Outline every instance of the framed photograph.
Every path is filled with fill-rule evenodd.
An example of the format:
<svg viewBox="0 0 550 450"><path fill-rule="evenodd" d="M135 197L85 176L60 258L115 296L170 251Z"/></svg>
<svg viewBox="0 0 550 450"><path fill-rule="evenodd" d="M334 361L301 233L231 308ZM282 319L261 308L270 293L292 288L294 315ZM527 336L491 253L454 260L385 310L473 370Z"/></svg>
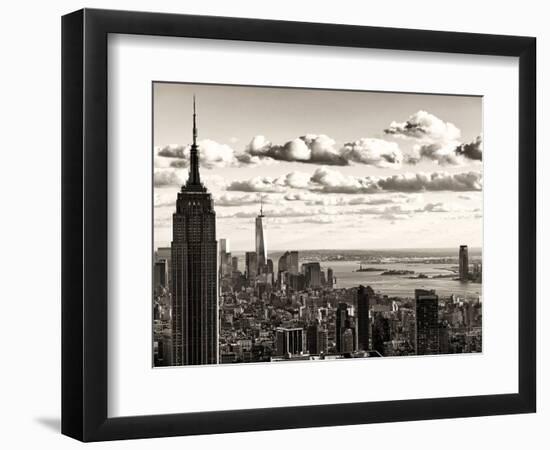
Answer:
<svg viewBox="0 0 550 450"><path fill-rule="evenodd" d="M62 433L83 441L93 441L536 412L536 402L536 193L535 38L231 18L83 9L63 17L62 26L62 273Z"/></svg>

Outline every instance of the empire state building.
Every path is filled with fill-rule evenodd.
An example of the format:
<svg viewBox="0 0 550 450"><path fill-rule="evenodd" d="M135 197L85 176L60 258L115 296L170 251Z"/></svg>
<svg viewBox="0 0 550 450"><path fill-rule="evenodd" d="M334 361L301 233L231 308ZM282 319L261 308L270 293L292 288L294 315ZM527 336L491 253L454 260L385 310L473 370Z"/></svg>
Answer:
<svg viewBox="0 0 550 450"><path fill-rule="evenodd" d="M200 181L196 120L195 99L193 99L193 141L190 151L189 178L177 195L176 210L173 216L173 238L171 246L172 292L172 356L174 365L218 364L218 331L217 268L217 246L215 224L215 213L211 195Z"/></svg>

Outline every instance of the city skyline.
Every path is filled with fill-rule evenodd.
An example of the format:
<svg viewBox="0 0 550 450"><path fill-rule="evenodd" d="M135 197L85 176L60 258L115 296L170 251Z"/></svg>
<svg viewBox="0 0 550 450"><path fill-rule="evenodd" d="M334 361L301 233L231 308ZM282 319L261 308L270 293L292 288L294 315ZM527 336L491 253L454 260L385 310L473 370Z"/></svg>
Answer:
<svg viewBox="0 0 550 450"><path fill-rule="evenodd" d="M155 216L152 305L153 321L152 359L154 367L338 359L482 352L482 254L468 251L471 239L458 241L458 256L426 251L362 252L356 249L359 236L353 225L372 216L381 231L401 220L407 224L418 214L440 216L449 213L440 202L414 206L426 193L450 195L481 190L481 173L397 173L403 166L425 165L427 160L446 165L481 164L481 137L469 144L459 143L459 129L421 110L402 122L392 122L383 133L409 135L419 142L404 154L397 144L377 138L363 139L336 149L336 142L324 135L305 135L279 146L256 136L243 152L236 153L228 147L212 152L212 141L199 141L195 94L192 98L192 140L190 146L155 147L155 210L166 207L170 215L171 246L162 246L162 227ZM247 192L252 197L219 197L222 214L216 210L215 191L221 186L204 174L203 168L252 169L259 173L281 163L318 166L312 176L295 171L281 178L258 174L254 179L224 183L225 191ZM235 224L219 231L218 225L229 219L240 219L244 228L253 230L252 246L246 240L244 268L232 248ZM337 223L339 234L332 237L334 243L353 242L355 250L311 251L322 240L316 231L329 223ZM363 177L339 174L332 167L356 170L371 165L395 174ZM266 239L266 224L269 216L263 205L269 205L272 218L300 218L297 222L288 221ZM310 206L326 206L321 214L334 216L331 222L318 221L319 212ZM278 202L274 194L282 201L300 206L277 211ZM243 214L228 215L227 209L247 206ZM448 234L448 230L443 221L436 223L439 234ZM271 239L278 245L286 244L280 255L271 246ZM159 203L158 196L175 195L173 200ZM287 245L304 241L310 250L301 250L299 245ZM345 193L346 200L332 196ZM294 235L295 241L280 238ZM441 143L434 136L446 136ZM259 199L259 211L253 209Z"/></svg>
<svg viewBox="0 0 550 450"><path fill-rule="evenodd" d="M170 240L171 210L178 187L185 182L190 134L184 123L192 95L196 92L201 120L201 171L216 204L219 237L229 238L234 249L245 251L254 247L255 236L247 224L258 215L260 199L264 202L264 234L271 250L316 249L452 248L459 242L468 242L471 247L482 247L482 200L481 125L482 101L479 97L288 89L154 83L155 247L168 246ZM444 226L447 233L436 232Z"/></svg>

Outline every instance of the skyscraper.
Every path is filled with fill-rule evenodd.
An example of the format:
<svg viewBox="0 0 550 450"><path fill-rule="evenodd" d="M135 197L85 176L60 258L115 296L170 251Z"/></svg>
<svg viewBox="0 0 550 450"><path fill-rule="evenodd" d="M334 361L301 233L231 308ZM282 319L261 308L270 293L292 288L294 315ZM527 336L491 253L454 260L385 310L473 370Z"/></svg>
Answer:
<svg viewBox="0 0 550 450"><path fill-rule="evenodd" d="M155 261L159 261L163 259L166 261L167 273L167 286L172 286L172 280L171 271L172 267L171 260L171 247L158 247L155 253Z"/></svg>
<svg viewBox="0 0 550 450"><path fill-rule="evenodd" d="M189 178L177 196L176 211L173 215L173 238L171 246L172 286L172 364L179 365L214 364L218 362L218 335L217 266L217 250L215 213L211 196L200 180L196 120L195 101L193 101L193 141L190 151Z"/></svg>
<svg viewBox="0 0 550 450"><path fill-rule="evenodd" d="M385 342L390 341L390 324L388 318L386 318L382 312L379 312L374 315L372 330L372 349L376 351L383 356L385 355Z"/></svg>
<svg viewBox="0 0 550 450"><path fill-rule="evenodd" d="M369 312L370 298L374 297L374 292L370 286L365 287L360 285L357 292L357 316L358 338L358 350L369 351L369 333L370 327Z"/></svg>
<svg viewBox="0 0 550 450"><path fill-rule="evenodd" d="M328 348L328 332L326 328L325 328L318 330L318 352L323 354L327 352Z"/></svg>
<svg viewBox="0 0 550 450"><path fill-rule="evenodd" d="M155 292L160 292L161 289L167 287L167 278L168 280L167 271L167 262L164 258L155 262L154 267L154 274L153 278L154 282L153 283Z"/></svg>
<svg viewBox="0 0 550 450"><path fill-rule="evenodd" d="M302 266L302 269L305 276L306 283L306 287L315 289L321 287L321 273L320 264L317 262L312 262L308 263L304 263Z"/></svg>
<svg viewBox="0 0 550 450"><path fill-rule="evenodd" d="M267 275L267 283L269 284L273 284L274 282L274 267L273 260L268 258L266 262L266 265L265 272Z"/></svg>
<svg viewBox="0 0 550 450"><path fill-rule="evenodd" d="M255 239L257 259L257 270L263 272L267 262L267 254L265 245L263 225L263 218L265 217L263 214L263 204L261 198L260 213L256 218L255 227Z"/></svg>
<svg viewBox="0 0 550 450"><path fill-rule="evenodd" d="M468 280L469 271L468 250L468 245L461 245L459 249L459 276L460 280L464 281Z"/></svg>
<svg viewBox="0 0 550 450"><path fill-rule="evenodd" d="M231 273L231 269L230 265L231 261L231 255L229 247L229 240L222 238L219 242L219 271L220 278Z"/></svg>
<svg viewBox="0 0 550 450"><path fill-rule="evenodd" d="M255 280L258 272L258 267L257 256L256 252L246 252L245 257L245 267L247 278L250 280Z"/></svg>
<svg viewBox="0 0 550 450"><path fill-rule="evenodd" d="M285 253L281 255L278 261L278 273L284 272L289 270L289 268L288 264L290 256L290 252L286 251Z"/></svg>
<svg viewBox="0 0 550 450"><path fill-rule="evenodd" d="M320 353L319 346L319 325L317 321L307 327L306 333L307 349L308 353L312 354L316 354Z"/></svg>
<svg viewBox="0 0 550 450"><path fill-rule="evenodd" d="M355 349L349 347L349 343L351 338L352 347L355 340L355 336L354 331L351 327L351 323L348 308L348 304L344 303L339 303L336 312L336 327L335 331L336 337L336 351L339 353L350 353Z"/></svg>
<svg viewBox="0 0 550 450"><path fill-rule="evenodd" d="M416 351L417 355L430 355L439 353L439 335L438 312L438 297L433 290L415 289L416 313Z"/></svg>
<svg viewBox="0 0 550 450"><path fill-rule="evenodd" d="M327 270L327 287L332 288L334 284L334 282L333 269L329 267Z"/></svg>
<svg viewBox="0 0 550 450"><path fill-rule="evenodd" d="M344 353L352 353L354 350L354 333L352 328L346 328L343 332L341 340L341 346L342 344L341 352Z"/></svg>
<svg viewBox="0 0 550 450"><path fill-rule="evenodd" d="M298 251L291 251L290 253L290 257L289 261L287 258L287 263L288 267L287 270L292 274L298 274L299 272L299 255Z"/></svg>

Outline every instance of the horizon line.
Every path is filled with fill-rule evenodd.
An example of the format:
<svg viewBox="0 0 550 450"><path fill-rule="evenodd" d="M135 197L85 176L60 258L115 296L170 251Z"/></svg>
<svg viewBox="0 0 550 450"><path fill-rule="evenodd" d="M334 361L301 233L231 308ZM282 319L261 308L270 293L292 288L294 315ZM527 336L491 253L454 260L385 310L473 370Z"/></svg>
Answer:
<svg viewBox="0 0 550 450"><path fill-rule="evenodd" d="M376 251L383 250L393 251L420 250L452 250L458 248L462 245L466 245L470 249L477 249L481 250L484 248L481 246L472 246L465 244L458 244L460 245L449 247L397 247L393 248L389 247L365 248L358 249L338 248L294 248L274 249L270 252L299 251ZM255 250L248 250L235 249L232 251L240 252L244 252L253 251ZM160 248L170 248L170 244L165 246L158 246L154 249L158 250Z"/></svg>

